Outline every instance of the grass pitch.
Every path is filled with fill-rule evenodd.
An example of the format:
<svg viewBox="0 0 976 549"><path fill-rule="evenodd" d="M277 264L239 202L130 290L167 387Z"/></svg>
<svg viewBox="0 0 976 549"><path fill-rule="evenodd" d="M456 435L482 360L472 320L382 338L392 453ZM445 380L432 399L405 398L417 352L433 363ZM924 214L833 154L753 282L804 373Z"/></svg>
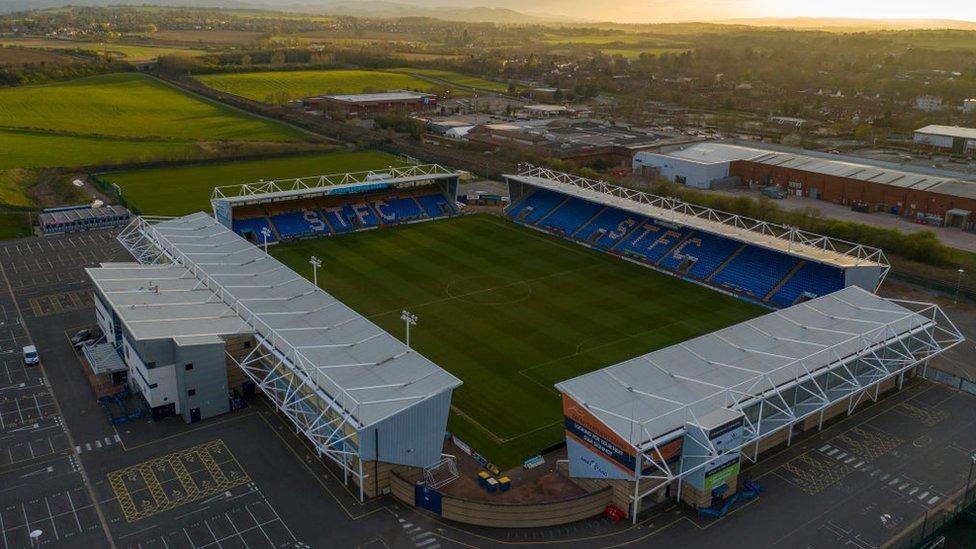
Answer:
<svg viewBox="0 0 976 549"><path fill-rule="evenodd" d="M242 161L220 162L198 165L158 168L103 174L102 178L118 185L127 201L144 214L180 216L199 211L209 211L212 189L217 186L250 183L260 180L281 179L359 171L403 164L395 156L377 151L360 151L356 152L343 152Z"/></svg>
<svg viewBox="0 0 976 549"><path fill-rule="evenodd" d="M401 339L405 329L399 313L404 308L420 317L410 336L414 348L465 382L454 394L449 429L503 468L515 465L564 438L561 405L554 383L760 315L765 309L488 215L479 215L327 238L305 240L273 247L272 254L310 279L308 256L317 255L325 264L318 274L320 286Z"/></svg>

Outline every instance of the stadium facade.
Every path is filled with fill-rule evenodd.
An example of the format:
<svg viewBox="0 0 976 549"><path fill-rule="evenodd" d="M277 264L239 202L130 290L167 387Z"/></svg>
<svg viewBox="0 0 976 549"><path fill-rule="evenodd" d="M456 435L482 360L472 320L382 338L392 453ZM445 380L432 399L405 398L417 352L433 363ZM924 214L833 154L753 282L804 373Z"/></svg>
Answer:
<svg viewBox="0 0 976 549"><path fill-rule="evenodd" d="M106 311L117 319L123 348L139 349L139 361L131 354L123 354L134 379L166 367L186 372L184 354L168 352L169 340L204 344L225 358L207 371L224 369L223 384L217 374L207 389L214 394L226 385L226 369L233 364L279 409L312 444L320 455L333 460L359 487L361 498L376 495L383 489L390 465L423 467L440 459L452 391L461 384L459 380L241 237L206 214L200 213L174 219L137 218L120 236L120 240L137 260L137 264L107 264L89 271L98 291L111 296L115 290L126 294L126 301L106 299ZM144 398L152 404L165 387L161 384L137 385ZM119 278L127 285L117 290L107 285ZM138 319L133 318L131 310L147 311ZM246 337L244 342L233 342L227 336ZM161 332L171 325L180 333ZM165 345L154 344L159 339L167 340ZM185 393L175 393L181 402Z"/></svg>
<svg viewBox="0 0 976 549"><path fill-rule="evenodd" d="M881 298L874 293L889 269L881 250L544 169L529 167L506 177L513 201L505 213L516 222L770 308L769 314L557 384L563 403L569 474L581 487L612 491L614 502L635 520L644 499L675 497L700 508L735 492L742 459L754 461L765 450L783 443L896 387L928 360L962 341L962 336L936 305ZM175 397L179 414L202 406L185 394L192 383L199 396L214 400L233 387L235 372L270 399L321 454L336 463L359 487L361 498L381 494L401 468L429 471L440 463L453 390L462 382L264 252L262 244L280 241L426 221L454 215L459 173L436 166L411 167L219 188L213 195L214 217L200 213L176 219L138 217L118 238L137 260L90 269L102 330L114 334L131 377L144 375L150 383L135 385L148 402ZM165 370L171 366L174 389L163 396ZM558 523L559 516L545 516L546 525ZM220 413L215 406L198 417ZM427 497L441 484L425 487Z"/></svg>

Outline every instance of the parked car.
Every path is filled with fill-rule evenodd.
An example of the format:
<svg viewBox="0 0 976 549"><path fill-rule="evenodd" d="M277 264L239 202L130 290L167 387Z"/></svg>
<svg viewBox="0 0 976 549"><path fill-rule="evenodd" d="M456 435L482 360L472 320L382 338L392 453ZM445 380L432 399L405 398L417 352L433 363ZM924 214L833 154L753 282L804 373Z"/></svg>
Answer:
<svg viewBox="0 0 976 549"><path fill-rule="evenodd" d="M26 366L35 365L40 363L38 352L34 345L29 345L24 347L23 348L23 359Z"/></svg>
<svg viewBox="0 0 976 549"><path fill-rule="evenodd" d="M95 339L94 335L90 329L84 329L77 332L71 337L71 341L74 347L77 349L81 347L85 344Z"/></svg>

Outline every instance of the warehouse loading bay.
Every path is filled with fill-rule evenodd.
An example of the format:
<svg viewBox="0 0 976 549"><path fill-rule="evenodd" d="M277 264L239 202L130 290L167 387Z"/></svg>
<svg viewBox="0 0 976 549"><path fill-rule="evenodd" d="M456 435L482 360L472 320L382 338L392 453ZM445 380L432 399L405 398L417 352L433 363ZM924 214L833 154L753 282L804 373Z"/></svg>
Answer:
<svg viewBox="0 0 976 549"><path fill-rule="evenodd" d="M684 506L669 501L643 511L636 525L611 524L602 517L553 528L507 530L460 526L400 505L388 495L360 505L357 494L343 485L341 472L321 462L302 437L258 396L249 399L244 409L187 426L178 416L154 422L145 417L113 427L94 395L81 354L70 344L71 333L96 326L89 283L83 269L108 261L132 261L109 231L11 241L0 247L0 548L29 547L331 547L471 547L551 545L559 541L585 547L657 544L690 547L868 547L903 544L906 533L949 504L967 482L971 454L976 450L976 397L924 379L911 379L899 393L860 406L854 415L826 424L821 432L796 439L791 447L774 450L741 474L764 485L763 494L718 520L700 518ZM958 308L950 313L968 338L975 337L973 315ZM19 349L32 343L38 346L42 366L24 366Z"/></svg>

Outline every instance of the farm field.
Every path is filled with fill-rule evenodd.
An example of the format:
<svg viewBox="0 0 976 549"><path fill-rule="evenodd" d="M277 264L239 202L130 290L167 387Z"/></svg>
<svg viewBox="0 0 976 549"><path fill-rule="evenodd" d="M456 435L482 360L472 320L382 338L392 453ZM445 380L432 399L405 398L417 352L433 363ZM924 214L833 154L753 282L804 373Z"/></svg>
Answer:
<svg viewBox="0 0 976 549"><path fill-rule="evenodd" d="M146 76L130 73L122 73L78 79L63 83L2 89L0 93L0 128L38 129L82 135L146 138L266 141L284 141L299 138L302 134L286 126L243 114L229 108L194 98Z"/></svg>
<svg viewBox="0 0 976 549"><path fill-rule="evenodd" d="M85 41L77 41L36 38L9 38L0 40L0 46L17 46L25 48L34 48L38 50L73 50L78 49L96 53L113 55L132 62L140 62L149 61L163 55L197 55L205 53L203 49L198 49L118 43L105 43Z"/></svg>
<svg viewBox="0 0 976 549"><path fill-rule="evenodd" d="M293 99L323 94L348 94L399 89L409 89L426 90L434 86L431 83L409 75L395 72L363 70L314 70L312 71L278 71L231 74L201 75L196 78L206 85L215 89L257 101L264 101L269 95L279 92L284 92Z"/></svg>
<svg viewBox="0 0 976 549"><path fill-rule="evenodd" d="M212 163L200 165L160 168L101 174L102 178L119 186L129 204L145 214L178 216L199 211L209 211L212 189L217 186L255 182L259 180L284 179L382 168L401 164L395 156L376 151L342 152L246 161Z"/></svg>
<svg viewBox="0 0 976 549"><path fill-rule="evenodd" d="M646 48L601 48L600 51L607 55L620 55L628 59L635 59L639 58L641 54L645 53L651 55L676 54L681 54L690 50L687 48L661 48L650 47Z"/></svg>
<svg viewBox="0 0 976 549"><path fill-rule="evenodd" d="M0 67L21 66L31 64L40 64L57 65L74 64L80 62L80 60L72 57L54 52L20 47L4 47L0 43Z"/></svg>
<svg viewBox="0 0 976 549"><path fill-rule="evenodd" d="M0 169L86 166L94 164L117 164L129 162L155 160L186 160L202 157L205 153L196 142L188 140L135 140L123 137L68 135L50 132L10 129L0 129Z"/></svg>
<svg viewBox="0 0 976 549"><path fill-rule="evenodd" d="M506 92L508 88L507 84L503 82L493 81L478 77L466 75L450 71L434 69L410 68L404 68L400 69L392 69L392 71L415 75L431 77L446 81L458 86L500 92Z"/></svg>
<svg viewBox="0 0 976 549"><path fill-rule="evenodd" d="M208 45L212 44L229 45L245 45L257 42L265 34L258 31L224 30L197 30L193 29L177 30L161 29L153 35L153 40L170 43L179 43Z"/></svg>
<svg viewBox="0 0 976 549"><path fill-rule="evenodd" d="M516 464L563 439L563 424L560 401L554 383L763 314L762 308L488 215L472 216L325 238L303 240L273 247L272 254L306 277L310 277L308 258L313 254L324 261L318 277L322 287L394 335L404 338L400 311L406 309L420 317L410 336L414 348L465 382L454 394L448 429L504 469Z"/></svg>

